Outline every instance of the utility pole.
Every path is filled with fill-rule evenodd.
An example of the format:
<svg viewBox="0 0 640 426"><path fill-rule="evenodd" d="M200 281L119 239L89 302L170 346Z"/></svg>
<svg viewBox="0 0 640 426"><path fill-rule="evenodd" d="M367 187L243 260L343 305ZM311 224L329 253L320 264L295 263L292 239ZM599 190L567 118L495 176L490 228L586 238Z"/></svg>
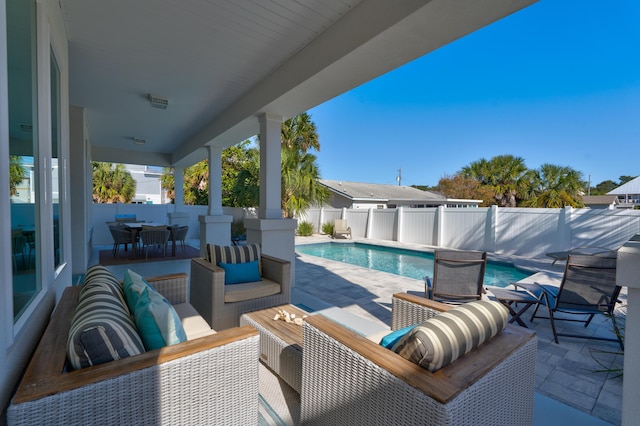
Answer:
<svg viewBox="0 0 640 426"><path fill-rule="evenodd" d="M398 171L398 175L396 179L398 183L398 186L401 186L402 174L401 168L399 168Z"/></svg>
<svg viewBox="0 0 640 426"><path fill-rule="evenodd" d="M590 196L590 189L591 185L590 184L591 176L589 173L588 178L588 196Z"/></svg>

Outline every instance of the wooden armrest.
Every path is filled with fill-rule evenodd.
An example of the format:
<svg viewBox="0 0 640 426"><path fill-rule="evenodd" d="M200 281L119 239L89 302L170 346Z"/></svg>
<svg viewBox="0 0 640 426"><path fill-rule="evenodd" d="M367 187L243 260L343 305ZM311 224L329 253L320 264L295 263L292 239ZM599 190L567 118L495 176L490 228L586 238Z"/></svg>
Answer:
<svg viewBox="0 0 640 426"><path fill-rule="evenodd" d="M123 359L73 371L65 372L67 353L67 341L71 323L78 301L80 285L66 288L50 321L30 361L24 376L13 399L14 404L23 403L57 393L79 388L84 385L125 375L129 373L227 344L239 340L258 335L257 331L249 326L234 328L215 334L150 351Z"/></svg>
<svg viewBox="0 0 640 426"><path fill-rule="evenodd" d="M406 293L396 293L391 297L396 298L418 305L423 306L427 308L439 311L444 312L450 309L454 308L454 306L432 300L428 299L424 297Z"/></svg>
<svg viewBox="0 0 640 426"><path fill-rule="evenodd" d="M446 403L455 397L485 375L513 353L535 337L535 332L520 327L509 325L499 334L487 342L479 346L450 364L432 373L428 370L369 340L355 332L321 315L313 315L304 319L311 325L378 366L439 402ZM439 302L428 301L434 304Z"/></svg>

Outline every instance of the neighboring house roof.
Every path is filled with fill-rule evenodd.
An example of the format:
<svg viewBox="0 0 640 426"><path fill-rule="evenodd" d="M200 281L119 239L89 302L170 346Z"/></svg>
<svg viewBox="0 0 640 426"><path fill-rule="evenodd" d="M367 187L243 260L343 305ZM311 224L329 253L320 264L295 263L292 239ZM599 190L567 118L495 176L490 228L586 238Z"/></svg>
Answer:
<svg viewBox="0 0 640 426"><path fill-rule="evenodd" d="M587 206L592 205L605 205L618 204L618 199L616 195L600 195L596 196L582 196L583 203Z"/></svg>
<svg viewBox="0 0 640 426"><path fill-rule="evenodd" d="M607 193L607 195L617 195L636 194L640 194L640 175L630 181Z"/></svg>
<svg viewBox="0 0 640 426"><path fill-rule="evenodd" d="M434 192L421 190L413 187L384 184L377 184L328 180L320 180L319 182L330 190L345 197L349 198L355 201L372 201L385 202L412 201L435 202L445 202L447 198L440 194Z"/></svg>

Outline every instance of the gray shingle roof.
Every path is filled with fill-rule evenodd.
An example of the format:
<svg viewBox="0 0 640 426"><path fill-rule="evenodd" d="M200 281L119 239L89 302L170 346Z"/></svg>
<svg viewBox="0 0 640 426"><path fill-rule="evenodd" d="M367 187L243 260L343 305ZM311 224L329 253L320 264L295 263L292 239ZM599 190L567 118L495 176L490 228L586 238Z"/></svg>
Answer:
<svg viewBox="0 0 640 426"><path fill-rule="evenodd" d="M640 194L640 175L634 179L630 181L607 193L609 195L615 195L636 194Z"/></svg>
<svg viewBox="0 0 640 426"><path fill-rule="evenodd" d="M606 205L618 202L617 201L617 195L600 195L598 196L584 196L582 197L584 205Z"/></svg>
<svg viewBox="0 0 640 426"><path fill-rule="evenodd" d="M320 180L320 183L326 186L333 191L355 200L394 200L441 201L447 199L443 195L429 191L423 191L413 187L382 184L376 184L328 180Z"/></svg>

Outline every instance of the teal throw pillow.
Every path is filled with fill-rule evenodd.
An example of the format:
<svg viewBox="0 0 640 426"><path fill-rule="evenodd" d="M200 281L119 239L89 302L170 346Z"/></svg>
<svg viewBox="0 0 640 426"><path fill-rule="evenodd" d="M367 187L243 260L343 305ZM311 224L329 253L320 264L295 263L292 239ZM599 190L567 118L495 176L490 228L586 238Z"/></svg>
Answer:
<svg viewBox="0 0 640 426"><path fill-rule="evenodd" d="M226 263L222 262L218 265L225 270L225 284L237 284L250 282L261 281L261 276L259 270L258 260L242 263Z"/></svg>
<svg viewBox="0 0 640 426"><path fill-rule="evenodd" d="M418 324L414 324L391 332L381 339L380 345L390 350L395 344L398 341L406 334L412 330Z"/></svg>
<svg viewBox="0 0 640 426"><path fill-rule="evenodd" d="M187 340L186 334L180 319L175 310L167 300L154 290L147 288L141 293L134 311L134 320L140 336L147 351L183 342Z"/></svg>
<svg viewBox="0 0 640 426"><path fill-rule="evenodd" d="M130 312L133 316L136 305L143 291L149 288L155 291L155 288L150 284L140 275L128 269L125 274L123 282L124 292L124 297Z"/></svg>

